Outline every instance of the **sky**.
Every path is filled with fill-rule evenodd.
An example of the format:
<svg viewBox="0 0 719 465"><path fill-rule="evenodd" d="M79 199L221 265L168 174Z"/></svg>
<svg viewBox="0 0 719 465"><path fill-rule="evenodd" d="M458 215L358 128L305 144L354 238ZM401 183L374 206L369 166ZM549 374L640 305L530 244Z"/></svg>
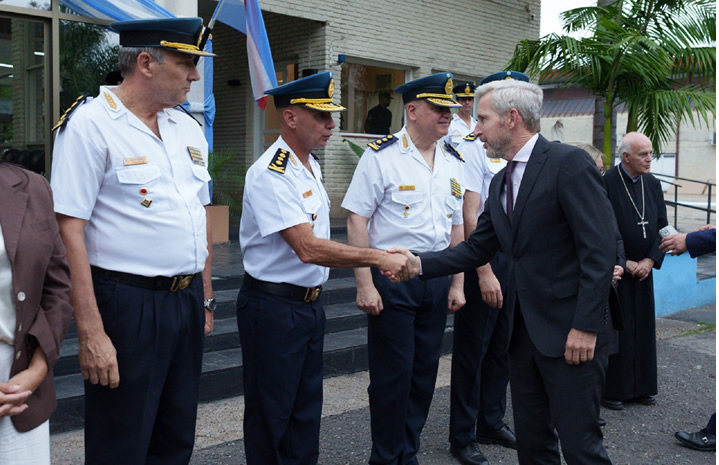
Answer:
<svg viewBox="0 0 719 465"><path fill-rule="evenodd" d="M562 24L560 20L560 13L569 9L577 8L587 6L596 6L596 0L573 0L569 2L558 0L541 0L541 13L540 36L544 36L553 32L562 34Z"/></svg>

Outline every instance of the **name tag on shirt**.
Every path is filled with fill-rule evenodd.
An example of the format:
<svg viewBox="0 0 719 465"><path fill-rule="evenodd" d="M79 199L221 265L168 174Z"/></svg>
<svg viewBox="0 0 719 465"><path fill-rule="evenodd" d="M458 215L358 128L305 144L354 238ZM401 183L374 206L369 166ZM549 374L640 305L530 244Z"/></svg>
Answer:
<svg viewBox="0 0 719 465"><path fill-rule="evenodd" d="M137 157L127 158L123 159L123 162L124 166L128 166L145 164L149 163L147 157L141 156L143 157Z"/></svg>
<svg viewBox="0 0 719 465"><path fill-rule="evenodd" d="M303 198L305 198L305 199L311 196L312 196L313 193L312 190L309 190L303 193Z"/></svg>
<svg viewBox="0 0 719 465"><path fill-rule="evenodd" d="M399 187L399 191L413 191L415 190L415 186L413 185L400 185Z"/></svg>

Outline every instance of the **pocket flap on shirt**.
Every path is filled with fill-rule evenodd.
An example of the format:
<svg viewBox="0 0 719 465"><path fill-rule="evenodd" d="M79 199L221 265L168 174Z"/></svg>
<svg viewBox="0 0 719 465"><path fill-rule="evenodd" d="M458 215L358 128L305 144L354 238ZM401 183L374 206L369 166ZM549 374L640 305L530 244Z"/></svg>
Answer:
<svg viewBox="0 0 719 465"><path fill-rule="evenodd" d="M159 168L154 165L147 165L145 166L138 166L118 168L116 171L118 181L123 184L143 184L157 179L161 176Z"/></svg>
<svg viewBox="0 0 719 465"><path fill-rule="evenodd" d="M411 205L419 203L422 201L422 192L418 191L400 191L396 192L393 192L391 196L393 201L405 205Z"/></svg>

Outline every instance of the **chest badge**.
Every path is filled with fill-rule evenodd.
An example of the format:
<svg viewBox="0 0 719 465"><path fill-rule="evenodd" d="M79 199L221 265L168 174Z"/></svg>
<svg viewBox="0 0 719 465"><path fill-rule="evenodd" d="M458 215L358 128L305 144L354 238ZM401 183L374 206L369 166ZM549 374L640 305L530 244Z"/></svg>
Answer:
<svg viewBox="0 0 719 465"><path fill-rule="evenodd" d="M313 195L313 193L311 189L303 193L303 198L305 198L305 199Z"/></svg>
<svg viewBox="0 0 719 465"><path fill-rule="evenodd" d="M462 194L461 187L460 183L454 178L450 178L451 194L457 198L460 199L462 198Z"/></svg>
<svg viewBox="0 0 719 465"><path fill-rule="evenodd" d="M140 203L143 207L148 208L149 208L152 202L153 201L145 197Z"/></svg>
<svg viewBox="0 0 719 465"><path fill-rule="evenodd" d="M408 218L410 214L410 205L405 205L403 210L402 215L404 218Z"/></svg>
<svg viewBox="0 0 719 465"><path fill-rule="evenodd" d="M188 145L187 149L192 162L194 164L201 166L205 166L205 164L202 153L200 149L189 146Z"/></svg>

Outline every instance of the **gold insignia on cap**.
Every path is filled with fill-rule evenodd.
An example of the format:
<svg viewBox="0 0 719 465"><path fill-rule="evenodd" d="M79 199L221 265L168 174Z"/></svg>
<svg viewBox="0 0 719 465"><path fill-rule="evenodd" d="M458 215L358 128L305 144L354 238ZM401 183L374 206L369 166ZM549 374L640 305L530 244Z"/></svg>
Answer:
<svg viewBox="0 0 719 465"><path fill-rule="evenodd" d="M448 78L446 82L444 90L445 90L445 94L452 94L453 84L452 78Z"/></svg>
<svg viewBox="0 0 719 465"><path fill-rule="evenodd" d="M117 109L117 105L112 97L109 93L103 92L103 96L112 110Z"/></svg>
<svg viewBox="0 0 719 465"><path fill-rule="evenodd" d="M333 97L334 89L334 83L333 79L330 79L329 82L327 93L328 93L328 97Z"/></svg>
<svg viewBox="0 0 719 465"><path fill-rule="evenodd" d="M468 85L466 85L464 91L466 93L470 93L471 91L470 86Z"/></svg>

